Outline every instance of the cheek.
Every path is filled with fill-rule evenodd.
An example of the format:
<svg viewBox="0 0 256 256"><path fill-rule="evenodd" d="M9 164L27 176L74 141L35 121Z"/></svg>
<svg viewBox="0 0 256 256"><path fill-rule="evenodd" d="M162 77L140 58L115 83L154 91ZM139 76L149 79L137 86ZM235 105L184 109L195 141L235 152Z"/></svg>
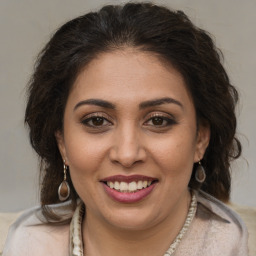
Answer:
<svg viewBox="0 0 256 256"><path fill-rule="evenodd" d="M72 182L74 186L76 191L82 200L87 203L95 197L95 192L94 190L95 182L98 182L98 174L97 170L101 169L101 165L103 161L103 150L102 144L96 140L90 140L85 138L77 133L76 136L71 136L66 139L66 147L67 157L69 164L69 168Z"/></svg>
<svg viewBox="0 0 256 256"><path fill-rule="evenodd" d="M161 168L168 176L177 177L190 177L194 161L195 147L195 143L191 136L186 136L180 135L182 136L175 136L175 138L170 137L170 138L154 144L152 155L156 161L157 165L161 166Z"/></svg>
<svg viewBox="0 0 256 256"><path fill-rule="evenodd" d="M66 147L66 152L68 163L70 167L71 173L72 171L74 177L77 176L84 176L89 175L95 171L95 169L99 168L100 163L102 162L106 152L106 148L100 139L96 138L91 138L82 133L82 134L77 132L70 136L67 136L65 145Z"/></svg>

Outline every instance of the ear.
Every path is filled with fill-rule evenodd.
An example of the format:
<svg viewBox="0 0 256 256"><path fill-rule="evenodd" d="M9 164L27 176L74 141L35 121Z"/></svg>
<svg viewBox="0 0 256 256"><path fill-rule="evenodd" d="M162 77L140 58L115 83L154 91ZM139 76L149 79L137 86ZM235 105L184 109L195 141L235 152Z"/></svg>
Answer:
<svg viewBox="0 0 256 256"><path fill-rule="evenodd" d="M198 162L202 159L203 159L205 152L209 144L210 138L210 125L207 123L201 123L198 128L197 135L196 148L194 158L194 162Z"/></svg>
<svg viewBox="0 0 256 256"><path fill-rule="evenodd" d="M55 134L55 136L59 150L62 157L63 161L65 160L65 161L68 166L68 160L66 154L66 149L64 139L63 132L59 131L58 130Z"/></svg>

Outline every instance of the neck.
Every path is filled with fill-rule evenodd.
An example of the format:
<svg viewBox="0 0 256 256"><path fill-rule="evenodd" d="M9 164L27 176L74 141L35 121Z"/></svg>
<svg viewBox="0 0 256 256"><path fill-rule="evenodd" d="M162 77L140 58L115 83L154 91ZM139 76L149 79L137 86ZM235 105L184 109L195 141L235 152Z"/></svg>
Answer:
<svg viewBox="0 0 256 256"><path fill-rule="evenodd" d="M86 214L86 218L83 222L82 228L83 232L84 251L86 256L100 256L102 255L107 256L120 255L126 256L130 255L137 256L164 255L165 252L176 237L181 229L185 221L190 203L191 197L189 192L187 192L183 199L175 206L173 211L164 219L159 222L155 225L146 228L133 230L129 229L122 229L111 225L102 219L96 217L87 210Z"/></svg>

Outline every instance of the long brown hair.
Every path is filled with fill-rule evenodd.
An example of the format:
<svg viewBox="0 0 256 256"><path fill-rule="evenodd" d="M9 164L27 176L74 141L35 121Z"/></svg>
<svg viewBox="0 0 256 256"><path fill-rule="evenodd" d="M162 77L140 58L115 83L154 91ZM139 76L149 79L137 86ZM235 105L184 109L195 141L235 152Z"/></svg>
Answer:
<svg viewBox="0 0 256 256"><path fill-rule="evenodd" d="M46 206L59 202L57 194L58 187L63 178L63 162L56 143L55 132L62 129L64 111L68 95L74 81L82 69L99 54L128 46L156 54L161 59L170 63L183 75L188 89L192 96L196 111L198 122L207 122L211 130L211 139L202 163L208 175L201 189L221 200L225 201L229 199L230 191L230 161L241 154L241 144L235 136L236 128L235 106L238 99L237 91L230 83L228 76L221 63L221 55L208 33L195 26L183 12L170 10L166 8L148 3L129 3L122 6L105 6L97 12L92 12L72 20L60 27L41 52L36 63L34 73L29 83L28 92L28 99L25 117L25 122L29 125L30 139L32 146L38 154L41 160L41 203L44 213L48 220L58 220L58 216L54 216ZM71 206L75 207L78 196L68 175L67 180L71 186ZM189 185L192 189L200 187L194 177L195 165Z"/></svg>

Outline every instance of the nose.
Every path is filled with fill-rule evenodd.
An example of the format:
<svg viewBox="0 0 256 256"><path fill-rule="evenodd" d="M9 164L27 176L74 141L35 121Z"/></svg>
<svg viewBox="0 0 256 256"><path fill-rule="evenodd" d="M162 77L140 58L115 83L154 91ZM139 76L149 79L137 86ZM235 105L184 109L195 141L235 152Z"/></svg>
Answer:
<svg viewBox="0 0 256 256"><path fill-rule="evenodd" d="M140 162L144 162L146 159L146 151L143 145L142 139L139 133L136 129L137 128L127 127L123 127L125 128L120 128L116 133L114 137L112 146L110 152L110 160L115 163L117 163L121 165L126 168L129 168Z"/></svg>

